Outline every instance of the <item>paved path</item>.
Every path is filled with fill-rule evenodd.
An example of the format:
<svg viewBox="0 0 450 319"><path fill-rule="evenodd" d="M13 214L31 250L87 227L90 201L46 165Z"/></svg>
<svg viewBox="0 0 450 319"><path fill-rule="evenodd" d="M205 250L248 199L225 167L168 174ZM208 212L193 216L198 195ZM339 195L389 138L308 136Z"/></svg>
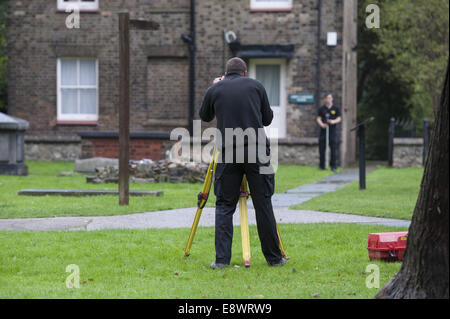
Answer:
<svg viewBox="0 0 450 319"><path fill-rule="evenodd" d="M184 208L180 209L136 214L112 216L86 217L68 217L46 218L16 219L4 219L0 220L0 230L23 230L44 231L67 230L90 230L113 229L132 229L155 228L180 228L191 227L195 214L195 208ZM409 227L409 221L353 215L300 210L290 210L286 208L276 208L275 212L277 223L347 223L370 224L405 227ZM214 208L205 208L200 219L199 226L214 226ZM249 209L248 216L250 225L255 225L255 213L253 209ZM234 216L234 224L239 226L239 209L238 208Z"/></svg>
<svg viewBox="0 0 450 319"><path fill-rule="evenodd" d="M356 169L349 169L339 173L330 175L313 184L305 184L293 189L290 189L283 193L274 194L272 198L272 203L275 208L280 207L287 207L302 203L322 194L335 191L345 186L350 183L359 180L359 171ZM366 170L369 172L375 169L374 167L370 167ZM248 206L250 207L254 207L249 199Z"/></svg>
<svg viewBox="0 0 450 319"><path fill-rule="evenodd" d="M40 231L122 229L163 228L180 228L191 227L196 211L196 207L126 215L110 216L84 217L29 218L25 219L0 219L0 230L25 230ZM410 222L405 220L371 217L346 214L299 210L288 210L289 206L300 203L325 193L334 191L358 179L358 170L347 170L339 174L335 174L324 178L317 183L304 185L288 191L282 194L275 194L272 199L277 223L345 223L372 224L403 227L409 227ZM214 226L214 208L204 208L199 226ZM249 209L248 215L250 225L256 224L255 213L250 199L248 203ZM239 207L234 216L234 224L239 226Z"/></svg>

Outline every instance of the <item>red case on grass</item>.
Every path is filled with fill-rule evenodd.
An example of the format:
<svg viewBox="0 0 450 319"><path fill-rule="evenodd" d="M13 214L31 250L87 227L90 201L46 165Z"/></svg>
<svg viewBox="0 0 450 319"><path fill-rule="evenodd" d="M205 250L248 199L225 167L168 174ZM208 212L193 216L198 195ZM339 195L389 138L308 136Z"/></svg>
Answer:
<svg viewBox="0 0 450 319"><path fill-rule="evenodd" d="M402 261L404 253L406 247L407 239L408 232L387 232L385 233L373 233L369 234L368 239L368 250L369 258L371 261L376 259L380 260L389 261Z"/></svg>

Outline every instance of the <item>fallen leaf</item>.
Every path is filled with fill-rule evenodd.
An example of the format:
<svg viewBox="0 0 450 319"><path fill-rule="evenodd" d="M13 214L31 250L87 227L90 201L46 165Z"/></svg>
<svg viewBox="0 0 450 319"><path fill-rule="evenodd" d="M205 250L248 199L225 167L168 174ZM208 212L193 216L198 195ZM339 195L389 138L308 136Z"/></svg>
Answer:
<svg viewBox="0 0 450 319"><path fill-rule="evenodd" d="M255 298L259 298L260 299L264 298L264 295L255 295Z"/></svg>
<svg viewBox="0 0 450 319"><path fill-rule="evenodd" d="M318 292L317 292L313 294L312 297L319 297L321 294Z"/></svg>

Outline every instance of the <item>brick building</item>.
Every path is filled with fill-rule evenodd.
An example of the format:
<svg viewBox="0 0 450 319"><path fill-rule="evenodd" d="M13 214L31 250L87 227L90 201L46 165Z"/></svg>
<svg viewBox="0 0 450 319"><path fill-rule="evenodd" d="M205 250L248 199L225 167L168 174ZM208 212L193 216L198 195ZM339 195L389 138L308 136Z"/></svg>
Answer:
<svg viewBox="0 0 450 319"><path fill-rule="evenodd" d="M157 31L131 30L131 68L130 117L132 158L139 159L144 157L161 158L174 141L169 141L169 132L176 127L188 127L197 118L203 95L214 77L223 74L226 60L235 55L245 59L249 66L249 76L257 78L266 86L275 115L273 126L279 129L279 162L318 164L316 112L326 92L333 92L336 104L342 108L340 156L343 166L355 159L355 135L348 131L356 122L356 38L357 4L356 0L157 0L75 0L80 6L79 28L67 28L66 22L76 22L67 7L70 0L9 0L7 33L9 62L8 73L8 105L10 114L29 121L30 127L26 134L26 158L31 159L70 159L94 156L117 157L118 106L119 96L118 12L128 10L131 18L156 21L160 26Z"/></svg>

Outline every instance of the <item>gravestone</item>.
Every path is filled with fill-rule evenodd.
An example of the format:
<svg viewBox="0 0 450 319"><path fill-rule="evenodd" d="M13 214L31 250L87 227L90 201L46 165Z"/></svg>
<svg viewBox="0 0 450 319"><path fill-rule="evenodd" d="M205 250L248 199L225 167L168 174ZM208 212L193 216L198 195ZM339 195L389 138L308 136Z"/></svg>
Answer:
<svg viewBox="0 0 450 319"><path fill-rule="evenodd" d="M28 175L28 168L25 164L24 153L24 131L29 128L29 123L24 120L10 116L0 112L0 175Z"/></svg>

